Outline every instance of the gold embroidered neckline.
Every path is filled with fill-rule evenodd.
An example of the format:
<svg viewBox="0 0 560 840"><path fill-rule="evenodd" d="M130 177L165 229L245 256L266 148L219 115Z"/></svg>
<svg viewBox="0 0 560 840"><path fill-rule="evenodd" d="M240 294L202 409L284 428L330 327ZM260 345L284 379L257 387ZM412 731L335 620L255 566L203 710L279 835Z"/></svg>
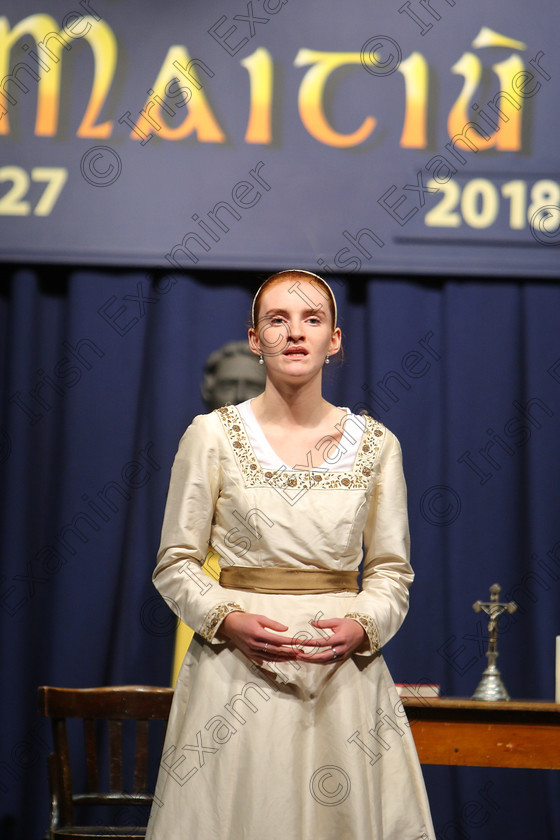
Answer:
<svg viewBox="0 0 560 840"><path fill-rule="evenodd" d="M280 486L282 490L293 489L367 489L373 470L373 464L381 449L385 437L386 429L381 423L368 416L365 417L366 424L362 437L352 471L318 470L299 470L279 469L275 471L263 469L257 459L250 442L238 408L232 404L215 410L222 422L247 486Z"/></svg>

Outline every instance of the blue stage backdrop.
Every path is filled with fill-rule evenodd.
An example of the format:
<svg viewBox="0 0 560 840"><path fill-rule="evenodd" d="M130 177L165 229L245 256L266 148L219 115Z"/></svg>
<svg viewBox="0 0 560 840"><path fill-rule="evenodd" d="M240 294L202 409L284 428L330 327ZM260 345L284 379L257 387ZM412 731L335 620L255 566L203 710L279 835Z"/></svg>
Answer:
<svg viewBox="0 0 560 840"><path fill-rule="evenodd" d="M46 759L51 741L48 726L36 714L36 686L42 684L77 686L129 683L169 684L175 619L151 583L171 465L181 435L194 416L205 410L199 391L205 358L226 341L243 339L252 294L262 274L208 272L169 275L128 271L53 268L13 268L0 296L0 368L2 379L0 431L0 659L1 663L0 834L3 840L41 840L47 821ZM471 608L476 599L487 600L489 585L500 582L504 599L518 602L518 612L502 619L499 665L512 698L554 699L554 637L559 634L560 528L558 513L558 465L560 461L560 287L555 282L456 279L435 284L400 278L334 277L337 293L346 359L342 368L334 361L326 370L327 396L338 404L367 410L394 431L402 443L409 498L413 564L416 574L408 619L384 652L396 682L438 682L446 696L471 696L486 664L487 624ZM560 836L560 788L558 772L425 767L438 840L557 840ZM129 808L117 820L133 819Z"/></svg>
<svg viewBox="0 0 560 840"><path fill-rule="evenodd" d="M557 0L462 0L406 0L374 4L369 0L313 0L249 0L138 3L133 0L5 0L0 11L0 259L185 268L203 267L276 268L289 253L292 264L323 271L446 274L557 276L560 235L560 153L557 139L560 21Z"/></svg>

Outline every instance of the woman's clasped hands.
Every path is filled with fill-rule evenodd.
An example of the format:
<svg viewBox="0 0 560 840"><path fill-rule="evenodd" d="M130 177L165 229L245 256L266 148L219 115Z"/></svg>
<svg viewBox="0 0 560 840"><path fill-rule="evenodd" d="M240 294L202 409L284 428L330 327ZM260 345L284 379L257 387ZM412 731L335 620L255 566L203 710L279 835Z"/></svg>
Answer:
<svg viewBox="0 0 560 840"><path fill-rule="evenodd" d="M356 652L362 652L368 650L368 639L363 627L354 619L338 618L314 620L308 622L312 627L324 633L313 638L307 638L309 634L305 631L299 633L294 637L279 635L288 631L288 627L265 616L235 611L228 614L223 621L218 632L218 638L231 643L250 659L258 664L269 661L276 662L294 660L311 662L317 664L331 664L335 661L344 661Z"/></svg>

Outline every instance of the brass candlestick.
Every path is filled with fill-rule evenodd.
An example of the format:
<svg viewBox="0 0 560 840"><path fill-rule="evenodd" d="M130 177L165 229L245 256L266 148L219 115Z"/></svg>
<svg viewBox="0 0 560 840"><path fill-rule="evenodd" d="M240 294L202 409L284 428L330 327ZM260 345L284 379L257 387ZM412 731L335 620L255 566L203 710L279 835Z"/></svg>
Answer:
<svg viewBox="0 0 560 840"><path fill-rule="evenodd" d="M489 617L488 631L489 635L489 646L486 655L488 663L475 692L472 697L473 700L491 701L510 700L510 697L501 679L501 675L496 665L496 661L498 657L497 643L498 635L498 618L503 612L514 613L518 605L513 601L507 603L499 603L499 595L502 588L497 584L490 586L490 602L485 603L478 600L473 604L473 610L477 612L484 611Z"/></svg>

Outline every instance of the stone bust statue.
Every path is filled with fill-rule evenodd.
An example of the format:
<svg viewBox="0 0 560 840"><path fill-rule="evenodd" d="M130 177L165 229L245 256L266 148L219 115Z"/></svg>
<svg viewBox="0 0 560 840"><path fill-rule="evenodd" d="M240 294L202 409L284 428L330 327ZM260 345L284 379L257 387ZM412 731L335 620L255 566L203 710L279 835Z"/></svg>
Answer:
<svg viewBox="0 0 560 840"><path fill-rule="evenodd" d="M213 353L207 358L204 369L204 377L201 387L201 393L209 412L228 403L236 404L256 396L264 390L266 371L264 366L258 364L258 358L251 350L247 341L237 341L227 343Z"/></svg>

